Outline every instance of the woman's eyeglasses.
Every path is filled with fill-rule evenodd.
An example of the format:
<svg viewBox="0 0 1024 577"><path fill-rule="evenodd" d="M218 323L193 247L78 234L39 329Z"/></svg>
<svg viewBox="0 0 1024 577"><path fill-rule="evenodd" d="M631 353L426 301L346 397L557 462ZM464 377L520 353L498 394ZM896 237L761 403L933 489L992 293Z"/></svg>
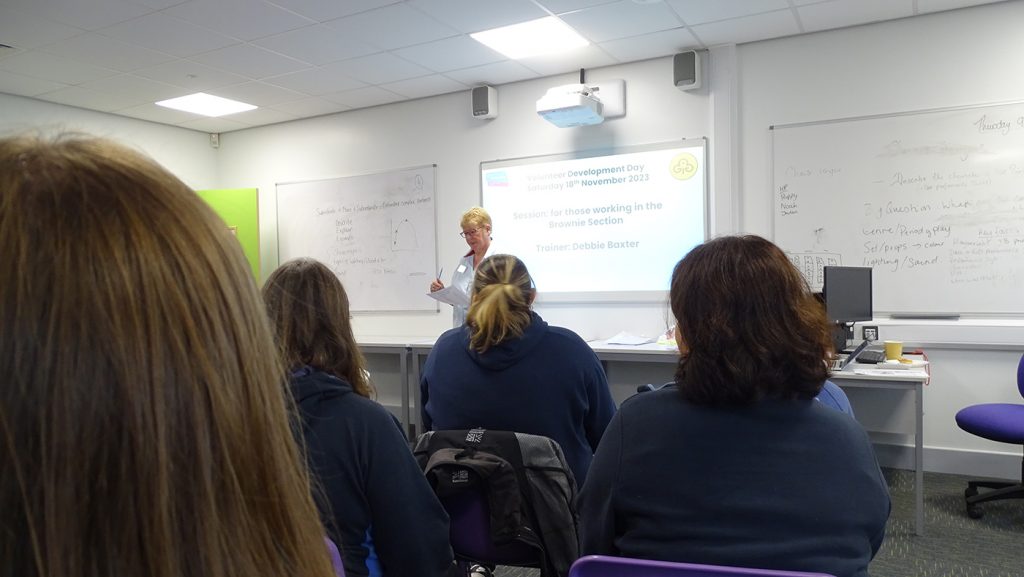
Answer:
<svg viewBox="0 0 1024 577"><path fill-rule="evenodd" d="M466 231L463 231L459 233L460 236L465 239L469 236L472 236L478 233L481 229L480 228L477 228Z"/></svg>

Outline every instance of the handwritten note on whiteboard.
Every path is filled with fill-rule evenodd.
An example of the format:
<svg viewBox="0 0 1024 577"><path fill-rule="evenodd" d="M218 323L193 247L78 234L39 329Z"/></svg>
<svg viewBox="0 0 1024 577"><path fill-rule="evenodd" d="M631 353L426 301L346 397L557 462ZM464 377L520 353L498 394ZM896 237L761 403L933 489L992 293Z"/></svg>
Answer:
<svg viewBox="0 0 1024 577"><path fill-rule="evenodd" d="M921 112L773 127L773 237L803 272L811 285L820 288L821 268L828 264L873 267L875 312L1024 314L1021 288L1024 284L1024 104L1016 103Z"/></svg>
<svg viewBox="0 0 1024 577"><path fill-rule="evenodd" d="M356 312L394 311L437 311L437 302L424 295L436 271L434 166L425 166L379 173L301 182L277 184L278 238L279 259L282 263L295 257L312 257L325 263L341 280L349 297L352 310Z"/></svg>

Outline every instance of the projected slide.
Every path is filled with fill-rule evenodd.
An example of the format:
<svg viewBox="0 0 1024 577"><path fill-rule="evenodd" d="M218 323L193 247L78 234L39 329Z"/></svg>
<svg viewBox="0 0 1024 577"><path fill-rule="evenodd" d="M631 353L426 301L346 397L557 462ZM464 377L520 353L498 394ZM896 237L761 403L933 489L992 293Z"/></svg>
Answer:
<svg viewBox="0 0 1024 577"><path fill-rule="evenodd" d="M705 240L706 205L704 141L677 143L628 148L613 154L583 158L539 157L481 163L482 205L492 216L495 248L523 259L533 275L542 300L648 300L667 291L673 265L691 248Z"/></svg>

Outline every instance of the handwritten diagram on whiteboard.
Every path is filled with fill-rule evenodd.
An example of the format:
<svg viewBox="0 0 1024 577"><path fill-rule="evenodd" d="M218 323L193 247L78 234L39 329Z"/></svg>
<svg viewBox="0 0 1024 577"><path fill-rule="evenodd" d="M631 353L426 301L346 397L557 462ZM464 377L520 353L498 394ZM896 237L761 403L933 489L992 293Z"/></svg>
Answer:
<svg viewBox="0 0 1024 577"><path fill-rule="evenodd" d="M301 182L277 184L278 246L280 263L296 257L312 257L325 263L341 280L348 294L352 311L437 311L437 303L425 295L434 274L436 261L434 165L378 173Z"/></svg>

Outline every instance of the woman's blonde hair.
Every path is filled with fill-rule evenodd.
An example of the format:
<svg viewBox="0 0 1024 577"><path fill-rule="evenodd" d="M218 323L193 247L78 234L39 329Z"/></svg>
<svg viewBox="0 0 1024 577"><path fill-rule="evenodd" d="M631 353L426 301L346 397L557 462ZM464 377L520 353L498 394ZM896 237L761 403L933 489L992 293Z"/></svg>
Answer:
<svg viewBox="0 0 1024 577"><path fill-rule="evenodd" d="M482 207L472 207L463 214L460 221L460 227L465 228L468 226L479 227L491 227L492 223L490 215Z"/></svg>
<svg viewBox="0 0 1024 577"><path fill-rule="evenodd" d="M350 306L346 291L335 274L321 262L308 258L300 258L284 263L270 275L263 287L262 294L283 361L292 370L305 364L344 379L350 383L357 394L369 398L374 394L365 370L365 360L356 342L350 322Z"/></svg>
<svg viewBox="0 0 1024 577"><path fill-rule="evenodd" d="M133 575L153 577L262 575L316 577L333 575L303 463L288 423L283 374L256 287L239 246L223 224L186 185L143 155L106 140L66 135L53 140L30 137L0 138L0 419L0 554L4 574L47 577Z"/></svg>
<svg viewBox="0 0 1024 577"><path fill-rule="evenodd" d="M481 262L476 271L472 288L472 299L467 314L467 323L471 330L470 347L480 353L509 339L521 336L531 321L531 304L534 292L533 282L524 263L514 255L499 254L487 258Z"/></svg>

